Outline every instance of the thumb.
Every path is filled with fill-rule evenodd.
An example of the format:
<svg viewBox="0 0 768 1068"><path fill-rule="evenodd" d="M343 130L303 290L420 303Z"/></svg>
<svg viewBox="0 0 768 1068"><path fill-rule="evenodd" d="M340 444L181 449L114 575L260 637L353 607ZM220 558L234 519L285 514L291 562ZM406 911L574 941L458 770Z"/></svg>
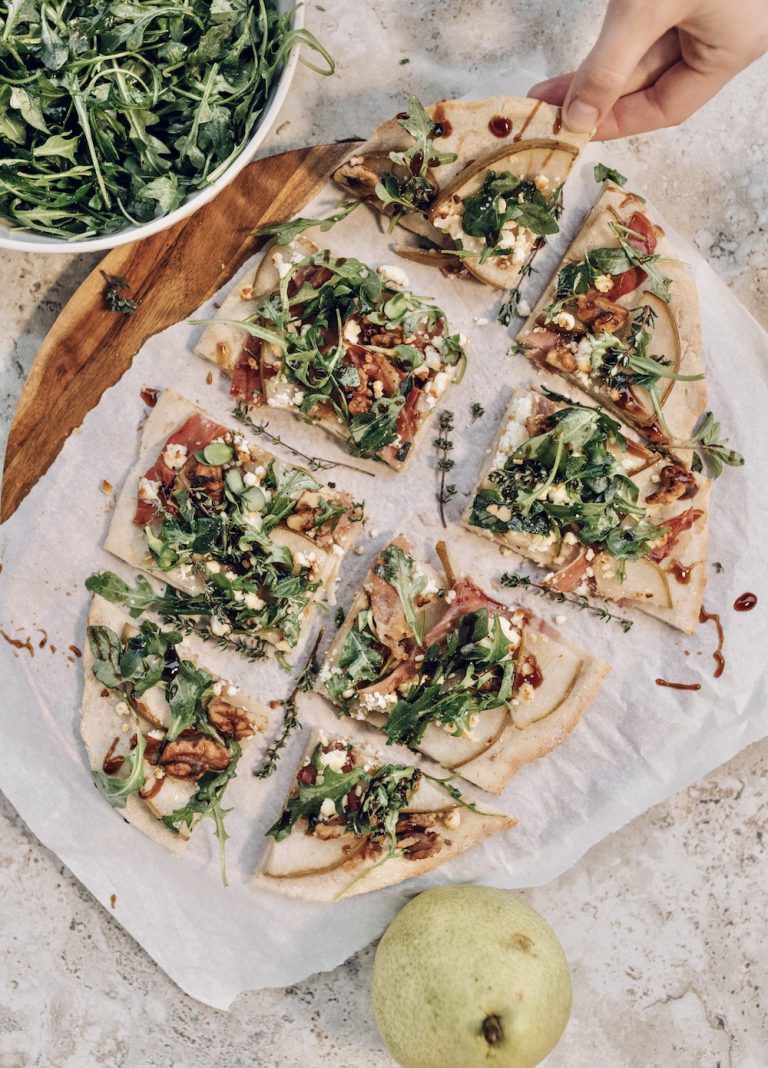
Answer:
<svg viewBox="0 0 768 1068"><path fill-rule="evenodd" d="M563 122L573 132L586 132L594 129L608 113L631 81L636 68L650 48L675 22L677 4L673 0L663 3L648 3L644 0L610 0L601 32L594 46L575 74L563 105Z"/></svg>

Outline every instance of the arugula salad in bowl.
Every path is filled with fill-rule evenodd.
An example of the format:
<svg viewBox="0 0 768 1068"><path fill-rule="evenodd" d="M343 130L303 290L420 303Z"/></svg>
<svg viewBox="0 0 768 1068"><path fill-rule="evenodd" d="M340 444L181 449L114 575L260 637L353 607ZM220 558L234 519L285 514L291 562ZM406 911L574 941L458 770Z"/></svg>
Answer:
<svg viewBox="0 0 768 1068"><path fill-rule="evenodd" d="M304 26L302 9L284 0L56 0L6 0L0 3L0 247L32 249L39 252L88 251L110 248L158 232L194 212L232 180L253 157L287 95L302 43L318 55L323 67L303 59L316 72L330 75L335 67L329 54Z"/></svg>

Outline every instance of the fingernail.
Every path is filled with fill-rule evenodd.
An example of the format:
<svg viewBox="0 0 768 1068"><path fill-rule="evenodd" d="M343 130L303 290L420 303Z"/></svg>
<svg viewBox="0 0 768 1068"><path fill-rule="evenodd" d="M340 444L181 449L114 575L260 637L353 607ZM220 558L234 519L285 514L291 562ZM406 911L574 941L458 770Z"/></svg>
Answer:
<svg viewBox="0 0 768 1068"><path fill-rule="evenodd" d="M533 97L538 93L547 89L551 84L554 79L547 79L533 85L528 91L527 96L529 97Z"/></svg>
<svg viewBox="0 0 768 1068"><path fill-rule="evenodd" d="M590 131L596 127L599 115L598 108L576 97L565 106L563 117L564 124L573 132L585 132Z"/></svg>

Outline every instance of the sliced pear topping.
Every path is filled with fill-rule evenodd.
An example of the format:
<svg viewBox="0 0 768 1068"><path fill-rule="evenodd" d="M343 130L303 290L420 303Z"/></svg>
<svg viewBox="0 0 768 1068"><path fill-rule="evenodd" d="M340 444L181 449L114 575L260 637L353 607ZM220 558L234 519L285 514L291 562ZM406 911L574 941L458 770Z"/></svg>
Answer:
<svg viewBox="0 0 768 1068"><path fill-rule="evenodd" d="M526 630L519 651L520 663L524 663L527 655L535 656L540 684L534 688L525 682L525 675L521 676L521 683L516 692L517 704L511 706L512 721L517 729L523 729L555 712L568 698L582 670L583 662L579 654L565 645L550 639L542 633Z"/></svg>
<svg viewBox="0 0 768 1068"><path fill-rule="evenodd" d="M361 852L365 839L357 838L340 827L338 837L322 838L314 834L307 834L307 821L300 821L289 836L271 846L265 868L265 874L275 878L291 878L322 874L335 870L354 858Z"/></svg>
<svg viewBox="0 0 768 1068"><path fill-rule="evenodd" d="M661 567L655 562L645 558L627 562L624 581L620 582L616 576L616 560L608 554L600 553L593 562L594 578L597 591L601 596L626 604L649 605L658 608L672 608L672 600L668 577Z"/></svg>

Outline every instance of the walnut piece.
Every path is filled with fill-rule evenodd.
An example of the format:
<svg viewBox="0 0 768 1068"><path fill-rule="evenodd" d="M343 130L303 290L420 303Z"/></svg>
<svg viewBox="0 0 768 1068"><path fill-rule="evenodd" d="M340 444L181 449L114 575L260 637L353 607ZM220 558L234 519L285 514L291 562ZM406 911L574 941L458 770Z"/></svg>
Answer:
<svg viewBox="0 0 768 1068"><path fill-rule="evenodd" d="M202 735L191 735L168 743L163 751L161 762L167 774L176 778L196 781L209 772L222 772L229 766L230 755L227 749L210 738Z"/></svg>
<svg viewBox="0 0 768 1068"><path fill-rule="evenodd" d="M219 732L224 736L238 741L253 735L258 726L253 715L245 708L236 706L219 696L214 696L208 704L207 713L210 720Z"/></svg>

